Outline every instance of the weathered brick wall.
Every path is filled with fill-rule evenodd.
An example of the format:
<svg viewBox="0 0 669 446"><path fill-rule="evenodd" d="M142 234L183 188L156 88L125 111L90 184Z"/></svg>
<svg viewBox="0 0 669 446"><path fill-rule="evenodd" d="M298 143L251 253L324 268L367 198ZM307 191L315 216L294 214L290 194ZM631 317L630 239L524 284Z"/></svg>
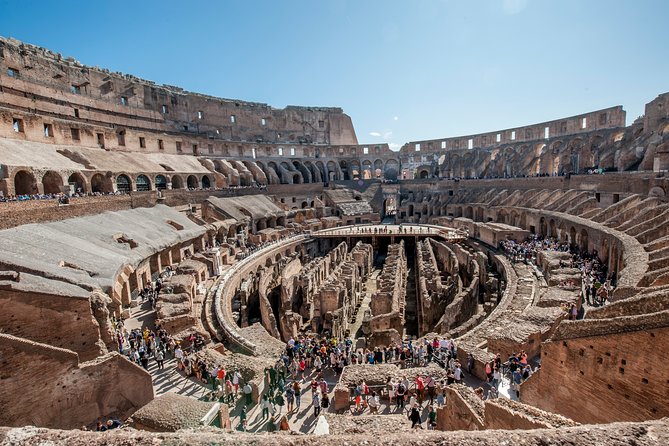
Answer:
<svg viewBox="0 0 669 446"><path fill-rule="evenodd" d="M9 426L31 425L56 428L72 429L95 422L98 417L113 415L123 418L153 399L151 376L147 372L115 353L106 355L96 360L79 364L77 355L70 351L28 341L0 333L0 348L2 385L0 391L0 425Z"/></svg>
<svg viewBox="0 0 669 446"><path fill-rule="evenodd" d="M461 385L453 385L446 388L446 404L437 410L437 429L450 431L457 430L484 430L484 409L483 402L477 397L472 389Z"/></svg>
<svg viewBox="0 0 669 446"><path fill-rule="evenodd" d="M543 343L542 348L542 368L540 373L531 377L520 389L521 401L550 412L555 412L583 423L600 423L618 421L638 421L669 416L669 380L665 363L669 353L669 328L644 329L625 333L625 324L629 321L622 321L619 332L598 336L588 336ZM610 325L616 322L606 321Z"/></svg>
<svg viewBox="0 0 669 446"><path fill-rule="evenodd" d="M92 314L89 300L84 298L66 297L46 294L22 292L9 289L0 289L0 320L0 325L2 332L24 338L77 352L83 360L93 359L107 351L100 339L100 327Z"/></svg>
<svg viewBox="0 0 669 446"><path fill-rule="evenodd" d="M485 429L503 429L507 430L516 429L530 429L553 428L568 426L573 426L579 424L568 419L558 415L548 413L522 403L504 398L500 398L492 400L485 400Z"/></svg>
<svg viewBox="0 0 669 446"><path fill-rule="evenodd" d="M50 222L88 215L98 214L103 212L124 210L132 208L132 198L126 194L121 196L85 197L72 199L71 204L66 206L59 206L57 200L40 200L20 202L10 202L0 203L0 229L5 229L25 224Z"/></svg>

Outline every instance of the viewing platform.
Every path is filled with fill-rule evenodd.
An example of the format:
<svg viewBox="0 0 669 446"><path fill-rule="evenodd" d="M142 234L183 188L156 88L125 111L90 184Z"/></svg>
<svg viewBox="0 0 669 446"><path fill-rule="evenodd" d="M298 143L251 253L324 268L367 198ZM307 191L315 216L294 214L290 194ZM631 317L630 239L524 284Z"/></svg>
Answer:
<svg viewBox="0 0 669 446"><path fill-rule="evenodd" d="M419 224L365 224L363 225L352 225L326 229L312 232L311 236L317 238L361 237L390 237L405 236L428 237L439 237L448 241L456 242L467 238L467 234L463 231L452 228L440 226Z"/></svg>

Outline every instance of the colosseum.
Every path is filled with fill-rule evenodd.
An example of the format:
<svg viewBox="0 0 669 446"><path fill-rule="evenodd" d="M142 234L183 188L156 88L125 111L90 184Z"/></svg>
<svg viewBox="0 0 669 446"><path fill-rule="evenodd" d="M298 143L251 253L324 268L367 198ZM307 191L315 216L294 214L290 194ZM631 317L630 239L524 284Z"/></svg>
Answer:
<svg viewBox="0 0 669 446"><path fill-rule="evenodd" d="M478 134L408 142L395 152L386 144L359 144L353 122L341 108L290 106L280 109L261 103L212 97L96 67L20 41L0 38L0 419L2 444L314 444L610 444L669 445L669 376L663 365L669 354L669 92L647 100L645 114L628 126L622 105L549 121Z"/></svg>

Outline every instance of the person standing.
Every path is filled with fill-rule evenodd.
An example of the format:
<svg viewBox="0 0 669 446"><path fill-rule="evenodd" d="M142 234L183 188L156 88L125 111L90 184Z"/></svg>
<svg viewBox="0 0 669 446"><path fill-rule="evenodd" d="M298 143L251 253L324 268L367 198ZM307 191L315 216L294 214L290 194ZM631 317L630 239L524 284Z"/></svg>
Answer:
<svg viewBox="0 0 669 446"><path fill-rule="evenodd" d="M163 349L157 349L155 353L155 359L158 366L158 369L164 369L164 354L162 350Z"/></svg>
<svg viewBox="0 0 669 446"><path fill-rule="evenodd" d="M321 409L321 402L320 391L316 391L318 392L315 392L312 399L312 403L314 410L314 418L316 418L319 416Z"/></svg>
<svg viewBox="0 0 669 446"><path fill-rule="evenodd" d="M246 401L245 401L247 406L250 406L252 403L252 388L249 382L247 382L243 387L243 391Z"/></svg>
<svg viewBox="0 0 669 446"><path fill-rule="evenodd" d="M420 412L417 406L413 406L415 407L412 407L409 415L409 419L412 423L411 429L417 428L421 428L422 429Z"/></svg>
<svg viewBox="0 0 669 446"><path fill-rule="evenodd" d="M299 411L301 404L301 386L299 381L294 381L293 384L293 388L295 396L295 400L296 410Z"/></svg>

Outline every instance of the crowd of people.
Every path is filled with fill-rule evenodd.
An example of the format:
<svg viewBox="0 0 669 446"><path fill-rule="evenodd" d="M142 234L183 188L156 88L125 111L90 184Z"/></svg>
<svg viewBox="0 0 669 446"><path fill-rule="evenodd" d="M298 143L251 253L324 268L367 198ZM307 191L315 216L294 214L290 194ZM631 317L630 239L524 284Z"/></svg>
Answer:
<svg viewBox="0 0 669 446"><path fill-rule="evenodd" d="M615 275L609 275L607 271L607 265L599 259L598 252L583 252L578 247L567 242L561 242L553 238L542 238L533 234L526 240L520 243L513 240L504 240L500 243L500 247L506 256L514 263L523 262L530 264L537 264L537 256L539 251L546 250L569 252L571 257L568 261L561 261L560 267L578 268L581 273L581 280L585 300L588 305L604 305L615 287ZM572 280L564 280L557 285L562 288L571 289L577 288L581 285L576 283ZM571 318L573 310L571 306L565 309Z"/></svg>
<svg viewBox="0 0 669 446"><path fill-rule="evenodd" d="M124 195L127 193L120 191L107 193L97 192L84 193L82 192L77 192L70 194L59 193L39 194L29 194L9 195L5 196L0 193L0 202L18 202L42 200L57 200L62 203L72 198L93 197L113 196Z"/></svg>

